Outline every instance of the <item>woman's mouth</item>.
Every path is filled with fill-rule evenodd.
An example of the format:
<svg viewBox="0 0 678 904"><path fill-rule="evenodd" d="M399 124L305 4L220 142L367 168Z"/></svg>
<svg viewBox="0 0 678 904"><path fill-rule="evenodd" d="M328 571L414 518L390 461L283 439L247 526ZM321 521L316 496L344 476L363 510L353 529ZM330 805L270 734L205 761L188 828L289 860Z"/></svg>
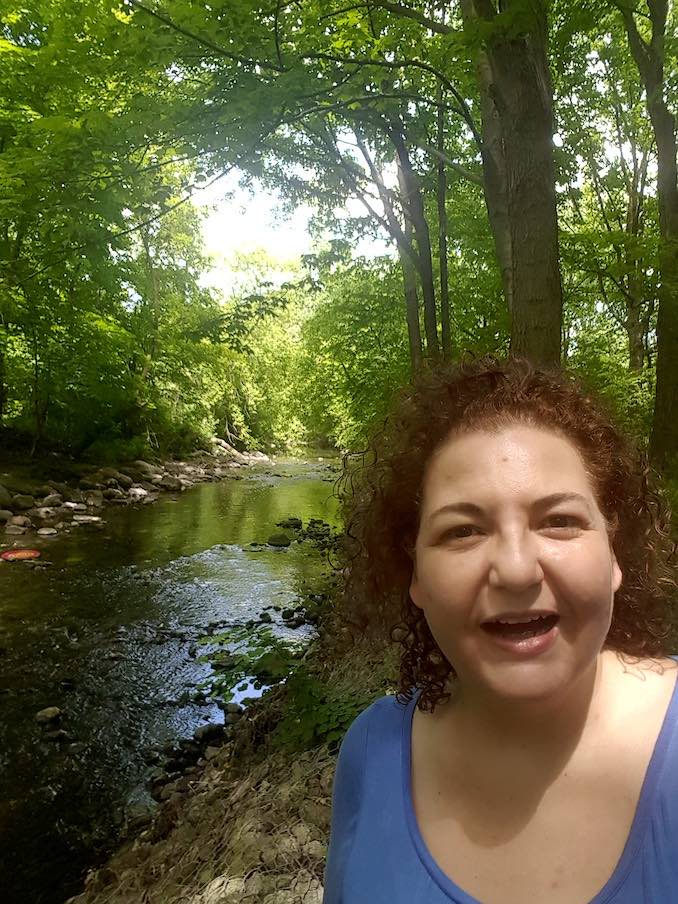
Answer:
<svg viewBox="0 0 678 904"><path fill-rule="evenodd" d="M534 654L543 652L550 647L557 637L559 617L556 613L530 614L512 615L500 616L482 623L482 629L497 645L509 651L521 654Z"/></svg>

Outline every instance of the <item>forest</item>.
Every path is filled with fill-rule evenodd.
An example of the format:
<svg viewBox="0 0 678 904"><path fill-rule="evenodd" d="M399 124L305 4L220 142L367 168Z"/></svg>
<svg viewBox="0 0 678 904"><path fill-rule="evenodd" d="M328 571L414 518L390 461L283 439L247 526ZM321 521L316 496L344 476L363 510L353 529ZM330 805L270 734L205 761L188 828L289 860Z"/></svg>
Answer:
<svg viewBox="0 0 678 904"><path fill-rule="evenodd" d="M542 364L566 363L609 400L624 424L646 443L656 468L675 474L678 448L678 182L675 115L678 84L676 8L669 0L458 0L291 0L79 0L2 0L0 42L0 439L4 448L38 455L55 450L98 462L191 451L217 433L243 449L294 450L308 443L357 448L398 387L417 369L469 353L520 353ZM268 249L238 260L239 288L227 296L208 286L209 261L201 237L200 191L231 173L252 190L278 193L284 210L310 205L315 246L282 281L273 277ZM365 257L354 251L363 239L382 239L387 253Z"/></svg>

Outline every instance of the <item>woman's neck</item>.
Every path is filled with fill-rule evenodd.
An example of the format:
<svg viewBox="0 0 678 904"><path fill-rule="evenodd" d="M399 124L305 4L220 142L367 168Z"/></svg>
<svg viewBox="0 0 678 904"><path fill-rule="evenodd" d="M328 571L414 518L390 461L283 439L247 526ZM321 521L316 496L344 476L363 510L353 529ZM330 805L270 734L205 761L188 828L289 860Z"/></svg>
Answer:
<svg viewBox="0 0 678 904"><path fill-rule="evenodd" d="M555 756L560 760L564 753L576 749L586 728L596 724L601 707L600 701L605 683L605 674L608 667L606 654L601 654L591 668L565 689L562 694L541 700L513 700L490 693L481 687L469 687L459 684L452 697L440 713L440 726L447 725L457 738L464 738L464 748L474 756L484 751L500 750L504 756L509 756L511 751L518 753L531 750L530 758Z"/></svg>

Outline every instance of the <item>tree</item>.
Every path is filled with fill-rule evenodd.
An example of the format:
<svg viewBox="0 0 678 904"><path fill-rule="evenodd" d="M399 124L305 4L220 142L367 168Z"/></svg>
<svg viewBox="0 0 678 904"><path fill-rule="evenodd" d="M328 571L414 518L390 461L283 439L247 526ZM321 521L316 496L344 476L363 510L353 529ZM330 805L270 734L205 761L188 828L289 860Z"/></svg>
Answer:
<svg viewBox="0 0 678 904"><path fill-rule="evenodd" d="M659 468L666 470L672 458L678 454L678 150L675 115L669 107L666 96L668 86L665 68L669 59L676 67L675 42L668 39L676 34L675 7L666 0L647 0L647 23L638 24L639 4L635 2L627 4L615 3L624 21L630 49L636 63L645 91L648 114L653 128L657 151L657 189L661 235L659 305L657 324L657 372L655 405L651 439L652 459Z"/></svg>

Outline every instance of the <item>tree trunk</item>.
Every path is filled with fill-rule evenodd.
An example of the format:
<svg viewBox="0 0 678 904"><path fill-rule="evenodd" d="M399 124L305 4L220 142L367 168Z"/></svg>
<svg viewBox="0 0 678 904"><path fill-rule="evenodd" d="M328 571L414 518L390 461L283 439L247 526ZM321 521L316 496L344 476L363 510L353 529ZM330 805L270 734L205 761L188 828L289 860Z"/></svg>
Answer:
<svg viewBox="0 0 678 904"><path fill-rule="evenodd" d="M419 302L417 292L416 275L412 260L401 251L399 255L403 276L404 292L411 367L413 375L421 367L422 359L422 353L421 336L419 320Z"/></svg>
<svg viewBox="0 0 678 904"><path fill-rule="evenodd" d="M664 98L664 71L665 37L668 8L667 0L647 0L653 35L648 43L638 32L631 7L620 6L632 52L645 90L647 107L657 145L657 190L661 240L659 257L660 265L659 303L657 323L656 392L650 450L652 461L659 470L667 471L678 452L678 148L676 140L676 122Z"/></svg>
<svg viewBox="0 0 678 904"><path fill-rule="evenodd" d="M452 356L451 345L449 289L448 259L447 240L448 225L446 205L447 183L444 159L445 146L444 141L444 128L445 118L442 104L444 97L441 87L438 92L437 135L437 148L439 152L437 167L437 196L438 218L440 293L440 315L442 350L444 360L450 360Z"/></svg>
<svg viewBox="0 0 678 904"><path fill-rule="evenodd" d="M419 275L422 289L424 308L424 321L428 358L433 361L438 360L440 354L438 341L435 293L429 228L426 219L420 186L411 164L400 122L392 121L388 132L396 151L398 168L398 175L405 219L409 219L412 225L418 249Z"/></svg>
<svg viewBox="0 0 678 904"><path fill-rule="evenodd" d="M3 427L4 421L7 395L6 388L6 357L4 345L0 343L0 427Z"/></svg>
<svg viewBox="0 0 678 904"><path fill-rule="evenodd" d="M562 288L560 276L553 148L553 96L546 49L547 21L545 0L505 0L498 14L491 0L462 0L462 12L466 25L471 29L480 18L486 27L494 22L497 32L488 36L484 49L478 54L476 69L481 98L483 148L482 152L486 202L507 304L511 315L511 352L544 364L560 363L562 312ZM520 16L521 31L508 27L509 22L517 23Z"/></svg>

